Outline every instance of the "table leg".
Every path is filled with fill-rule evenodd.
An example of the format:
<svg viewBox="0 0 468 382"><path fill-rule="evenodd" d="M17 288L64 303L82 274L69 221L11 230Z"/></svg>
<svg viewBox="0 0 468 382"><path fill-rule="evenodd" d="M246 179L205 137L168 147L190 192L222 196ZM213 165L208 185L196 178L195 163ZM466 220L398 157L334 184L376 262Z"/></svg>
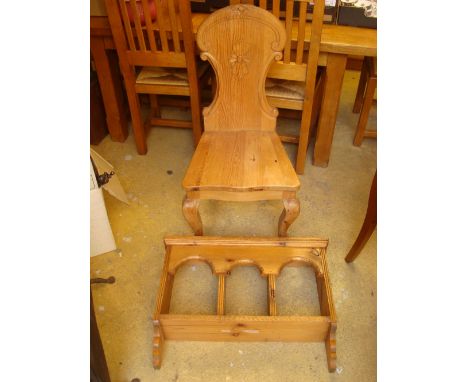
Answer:
<svg viewBox="0 0 468 382"><path fill-rule="evenodd" d="M328 56L325 77L324 93L317 130L316 138L313 155L313 164L322 167L327 167L328 165L336 120L338 110L344 74L346 67L347 55L329 53Z"/></svg>
<svg viewBox="0 0 468 382"><path fill-rule="evenodd" d="M116 56L116 52L107 52L105 48L104 39L97 37L91 37L90 42L91 51L95 65L102 95L106 116L107 125L112 141L124 142L128 136L128 126L127 115L124 103L124 97L119 72L118 60Z"/></svg>

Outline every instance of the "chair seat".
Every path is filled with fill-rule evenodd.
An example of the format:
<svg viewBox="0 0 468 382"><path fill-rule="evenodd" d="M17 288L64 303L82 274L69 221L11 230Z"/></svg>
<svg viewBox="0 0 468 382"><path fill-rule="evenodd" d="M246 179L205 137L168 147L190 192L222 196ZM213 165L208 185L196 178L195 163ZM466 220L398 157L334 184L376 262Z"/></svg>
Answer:
<svg viewBox="0 0 468 382"><path fill-rule="evenodd" d="M187 68L176 68L154 67L143 67L137 76L136 83L142 85L165 85L187 87L189 86ZM200 79L207 71L210 66L208 62L202 62L197 62L197 74Z"/></svg>
<svg viewBox="0 0 468 382"><path fill-rule="evenodd" d="M303 101L305 96L305 82L288 80L267 78L265 85L265 90L267 97L279 98L292 100Z"/></svg>
<svg viewBox="0 0 468 382"><path fill-rule="evenodd" d="M214 131L204 133L198 145L183 181L183 187L188 191L216 190L221 191L254 191L259 190L297 191L300 186L300 182L277 134L273 132L263 132L256 130L245 130L241 131L227 132Z"/></svg>

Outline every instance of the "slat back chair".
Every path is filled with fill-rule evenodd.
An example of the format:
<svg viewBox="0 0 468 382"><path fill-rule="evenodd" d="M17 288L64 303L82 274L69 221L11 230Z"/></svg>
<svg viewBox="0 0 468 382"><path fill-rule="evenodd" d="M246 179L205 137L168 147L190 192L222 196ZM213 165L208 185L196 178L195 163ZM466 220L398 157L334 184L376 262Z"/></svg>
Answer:
<svg viewBox="0 0 468 382"><path fill-rule="evenodd" d="M295 195L300 183L276 131L277 109L268 103L265 93L265 83L267 72L273 60L280 60L286 39L285 30L279 20L270 13L258 7L242 4L223 8L210 15L198 29L197 42L201 52L201 58L210 62L214 70L218 84L213 103L203 110L205 130L182 183L186 193L183 205L184 215L197 236L203 234L202 223L198 212L199 200L206 199L237 201L282 200L285 207L278 226L278 234L284 237L289 226L299 214L299 203Z"/></svg>
<svg viewBox="0 0 468 382"><path fill-rule="evenodd" d="M243 3L254 4L269 11L283 22L286 30L286 42L282 59L274 63L270 69L266 86L267 98L270 104L279 108L294 110L302 110L300 131L298 136L286 135L281 136L282 141L298 144L296 160L296 170L297 174L303 174L304 170L306 154L310 137L311 124L317 119L319 108L323 81L317 76L319 60L320 46L325 6L324 0L315 0L313 9L309 6L310 0L230 0L230 4Z"/></svg>
<svg viewBox="0 0 468 382"><path fill-rule="evenodd" d="M150 124L176 127L193 128L194 141L197 145L202 132L200 104L199 78L205 71L196 64L195 46L191 16L190 1L186 0L105 0L109 21L119 57L119 61L126 88L137 148L140 154L146 154L146 129ZM192 122L160 118L156 94L179 95L190 96ZM145 125L142 120L139 97L139 93L150 94L151 105L157 114Z"/></svg>

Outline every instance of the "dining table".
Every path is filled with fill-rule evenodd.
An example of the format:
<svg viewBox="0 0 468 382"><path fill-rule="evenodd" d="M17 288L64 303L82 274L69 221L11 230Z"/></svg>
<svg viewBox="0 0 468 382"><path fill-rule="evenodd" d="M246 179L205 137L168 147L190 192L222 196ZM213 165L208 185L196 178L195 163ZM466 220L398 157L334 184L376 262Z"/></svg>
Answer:
<svg viewBox="0 0 468 382"><path fill-rule="evenodd" d="M324 24L321 37L319 65L324 67L324 87L313 151L312 163L316 166L327 167L330 159L333 139L344 75L349 57L362 56L377 57L377 33L376 29L361 28L329 24ZM125 96L120 77L116 52L111 30L107 16L102 12L91 12L90 23L90 47L101 90L109 133L112 140L119 142L125 141L128 135L128 120L125 107ZM192 18L194 33L196 34L199 26L210 15L206 13L192 13Z"/></svg>

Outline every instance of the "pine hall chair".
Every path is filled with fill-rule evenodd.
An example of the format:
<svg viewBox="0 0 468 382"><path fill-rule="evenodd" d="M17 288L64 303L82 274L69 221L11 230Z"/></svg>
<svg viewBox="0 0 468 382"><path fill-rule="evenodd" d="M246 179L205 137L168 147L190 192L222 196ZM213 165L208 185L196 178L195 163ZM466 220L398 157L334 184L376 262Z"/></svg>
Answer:
<svg viewBox="0 0 468 382"><path fill-rule="evenodd" d="M123 76L129 104L137 150L139 154L147 154L146 135L149 125L158 126L192 128L195 145L199 142L202 132L199 82L207 80L209 75L208 71L209 65L196 61L195 49L190 4L189 0L105 0L109 20L118 55L121 72ZM162 119L157 101L157 95L166 95L189 96L192 117L192 121ZM151 112L149 119L144 123L141 116L139 94L150 94Z"/></svg>
<svg viewBox="0 0 468 382"><path fill-rule="evenodd" d="M321 73L318 69L320 45L325 7L324 0L314 0L314 7L310 6L310 0L254 0L230 0L230 4L243 3L254 4L269 11L276 17L280 19L285 26L286 32L286 43L284 48L283 59L274 63L270 69L266 83L266 93L269 103L277 108L302 111L299 135L280 136L281 141L298 144L295 168L298 174L303 174L312 125L316 120L319 113L323 83Z"/></svg>
<svg viewBox="0 0 468 382"><path fill-rule="evenodd" d="M183 204L183 214L196 235L203 235L202 222L198 211L199 201L205 199L235 201L283 200L284 208L279 220L278 229L279 236L286 236L288 228L297 217L300 209L296 193L301 185L276 131L277 109L268 103L265 93L265 81L268 70L273 60L280 60L286 39L286 33L280 21L270 13L258 7L243 4L223 8L211 14L199 27L197 41L203 60L208 60L214 68L217 80L216 94L212 104L203 110L205 130L192 158L183 182L186 194Z"/></svg>

